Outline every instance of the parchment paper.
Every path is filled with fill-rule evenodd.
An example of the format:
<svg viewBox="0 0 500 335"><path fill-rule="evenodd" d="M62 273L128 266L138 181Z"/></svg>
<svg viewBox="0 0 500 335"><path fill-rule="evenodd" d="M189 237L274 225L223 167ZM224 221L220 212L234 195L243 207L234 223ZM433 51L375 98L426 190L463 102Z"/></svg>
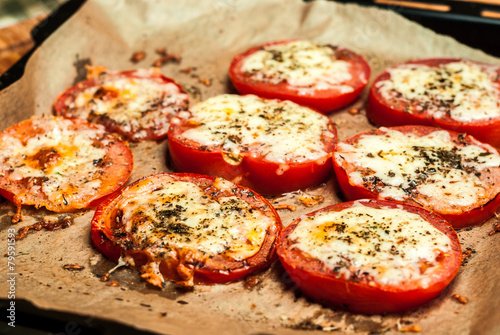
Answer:
<svg viewBox="0 0 500 335"><path fill-rule="evenodd" d="M228 80L228 64L234 55L262 42L291 38L301 38L345 46L363 55L372 67L372 80L386 67L411 59L429 57L463 57L499 64L499 60L460 44L450 38L438 35L389 11L320 1L310 3L280 0L159 1L89 0L77 13L47 40L28 62L24 78L0 93L1 130L35 114L51 114L53 100L66 88L84 77L84 64L92 63L114 69L149 67L158 57L155 48L166 47L168 52L181 54L180 64L168 63L161 67L164 74L173 78L190 93L192 104L217 94L235 92ZM261 281L252 288L245 288L243 282L208 287L201 286L188 293L170 285L161 290L148 286L133 269L122 268L111 275L110 281L118 281L118 287L108 286L98 278L115 265L92 247L89 231L93 210L70 214L74 224L65 230L35 232L16 244L16 299L25 299L40 308L79 314L89 318L100 317L141 329L170 334L304 334L332 331L343 333L398 333L398 326L420 325L424 334L498 334L500 330L500 234L488 236L498 219L494 218L479 227L459 232L463 250L471 248L474 252L448 288L432 304L404 314L368 317L325 308L304 298L293 286L278 262L256 276ZM166 162L166 141L131 144L135 159L135 167L130 182L149 174L168 170ZM336 183L334 179L304 193L324 196L324 202L311 208L303 207L294 193L271 200L297 206L297 211L279 210L284 226L304 213L341 201ZM340 140L372 128L363 113L367 90L352 106L331 116L338 128ZM47 216L65 216L23 207L24 220L14 226L9 222L15 208L6 201L0 207L1 241L7 253L7 228L19 228L40 221ZM136 64L129 59L134 51L146 51L146 59ZM0 296L6 300L9 289L7 280L0 280ZM84 266L83 271L67 271L62 266L73 263ZM462 305L451 297L456 292L470 301ZM1 263L2 277L7 273L7 258ZM352 108L359 108L361 113L354 115L347 112Z"/></svg>

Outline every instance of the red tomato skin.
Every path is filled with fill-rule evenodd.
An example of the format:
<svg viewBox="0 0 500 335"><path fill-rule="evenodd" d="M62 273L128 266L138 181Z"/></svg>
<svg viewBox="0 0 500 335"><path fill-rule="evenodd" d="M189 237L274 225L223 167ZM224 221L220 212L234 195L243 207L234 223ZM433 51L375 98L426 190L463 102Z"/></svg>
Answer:
<svg viewBox="0 0 500 335"><path fill-rule="evenodd" d="M269 228L263 244L258 253L241 262L225 260L221 257L216 257L211 261L195 269L194 276L195 284L211 285L235 281L268 266L277 258L275 241L282 229L282 223L275 209L266 199L250 190L237 186L238 191L247 194L246 198L254 197L255 199L250 202L261 203L269 210L269 215L275 219L275 225ZM97 208L91 223L91 238L95 246L112 261L117 262L122 255L122 251L105 217L112 216L113 206L123 194L141 182L150 178L160 178L164 176L170 176L177 180L188 181L197 180L198 184L208 187L214 182L215 178L191 173L161 173L147 177L144 177L129 185L102 202ZM131 250L130 254L139 266L145 263L151 257L147 251L137 251ZM172 272L167 262L163 261L160 266L164 275L170 276L169 280L175 281L180 280L177 274Z"/></svg>
<svg viewBox="0 0 500 335"><path fill-rule="evenodd" d="M116 198L119 194L119 193L114 195L116 197L111 197L100 203L95 212L91 224L91 238L95 246L105 255L111 260L117 264L121 255L121 251L120 247L113 242L108 236L112 236L112 233L109 227L104 226L99 223L99 218L105 215L107 215L110 210L108 207Z"/></svg>
<svg viewBox="0 0 500 335"><path fill-rule="evenodd" d="M232 165L224 159L222 150L216 149L201 150L199 143L189 142L178 135L180 131L177 125L171 125L168 135L168 150L172 167L175 171L201 174L221 177L265 195L276 195L307 188L317 185L327 180L333 172L331 154L318 161L309 161L298 163L292 163L285 165L261 159L253 156L249 153L241 153L242 161L237 165ZM332 128L335 135L334 139L326 144L326 152L331 152L337 139L336 130Z"/></svg>
<svg viewBox="0 0 500 335"><path fill-rule="evenodd" d="M484 205L477 207L470 211L464 212L458 214L454 213L436 213L451 224L457 230L481 224L493 216L500 207L500 195L497 196ZM359 199L374 199L385 200L379 196L378 193L360 185L353 184L349 178L346 170L333 158L334 172L345 200L349 201ZM433 131L440 130L434 127L420 126L404 126L400 127L393 127L390 129L401 130L410 128L414 128L416 133L428 133ZM423 206L410 199L402 201L391 199L385 199L419 207ZM350 142L363 135L372 132L365 132L354 136L346 141ZM471 140L476 144L481 144L474 139Z"/></svg>
<svg viewBox="0 0 500 335"><path fill-rule="evenodd" d="M110 132L118 133L131 141L154 140L158 141L164 139L169 127L144 129L144 134L138 132L126 131L120 125L106 119L102 119L102 121L96 121L96 123L100 123L104 125L106 129ZM67 89L57 98L53 106L55 115L63 116L68 118L72 118L67 112L68 104L75 99L75 96L79 93L87 89L96 85L96 78L89 78L78 83L74 86ZM171 83L178 87L180 95L185 93L181 86L172 79L165 76L159 73L151 73L151 78L159 79L165 84ZM112 77L144 78L136 74L136 70L129 70L127 71L113 71L108 75ZM186 107L188 103L186 100Z"/></svg>
<svg viewBox="0 0 500 335"><path fill-rule="evenodd" d="M241 54L234 57L230 65L229 71L229 75L234 86L240 94L251 94L270 99L289 100L316 110L324 114L329 114L346 106L353 102L360 95L367 83L370 76L371 70L368 64L362 57L347 49L343 49L351 57L353 57L358 71L363 72L364 83L356 83L352 92L344 93L340 93L335 90L316 90L312 93L304 94L300 94L290 87L287 83L273 84L255 81L245 76L241 70L242 63L244 59L253 53L267 46L291 42L296 40L284 40L280 41L269 42L252 48Z"/></svg>
<svg viewBox="0 0 500 335"><path fill-rule="evenodd" d="M281 263L289 276L300 290L306 295L318 302L329 307L341 308L351 312L372 315L390 313L398 313L410 310L429 303L441 293L453 279L459 270L461 259L461 247L456 233L446 221L431 212L415 206L403 205L405 210L419 215L432 224L451 239L452 247L452 253L446 257L438 278L433 277L433 284L426 288L414 286L410 288L404 285L395 286L375 283L370 285L366 280L346 280L341 275L337 276L320 261L307 256L296 250L290 250L288 246L292 243L288 238L300 222L300 218L294 221L281 232L278 242L278 255ZM395 208L399 205L394 202L364 199L358 201L369 207L388 207ZM354 202L346 202L329 206L305 215L312 216L320 212L337 211L351 207Z"/></svg>
<svg viewBox="0 0 500 335"><path fill-rule="evenodd" d="M405 105L396 104L392 101L386 101L382 96L376 86L378 82L389 79L391 74L384 72L376 78L371 87L369 93L366 110L366 115L372 123L378 126L391 126L414 125L434 126L470 135L481 141L500 149L500 117L484 120L480 120L469 122L460 122L449 117L441 118L430 117L422 113L409 113L404 111ZM434 59L426 59L408 62L407 64L420 64L432 66L454 62L462 60L457 58L436 58ZM499 68L499 79L500 77L500 66ZM498 82L500 85L500 78ZM480 64L479 62L474 62Z"/></svg>

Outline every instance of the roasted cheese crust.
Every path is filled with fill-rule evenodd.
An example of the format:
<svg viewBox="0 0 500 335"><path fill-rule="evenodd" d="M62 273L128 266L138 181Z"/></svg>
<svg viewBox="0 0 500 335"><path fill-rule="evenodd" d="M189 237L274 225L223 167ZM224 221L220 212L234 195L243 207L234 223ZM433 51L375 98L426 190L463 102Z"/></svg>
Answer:
<svg viewBox="0 0 500 335"><path fill-rule="evenodd" d="M330 156L330 152L325 151L325 142L336 140L336 135L334 127L327 117L312 110L289 101L270 100L251 95L243 96L226 94L210 98L192 107L189 114L179 114L183 122L192 126L184 131L180 137L208 148L216 148L225 152L236 162L241 162L242 156L249 154L271 162L286 164L320 160L324 161Z"/></svg>
<svg viewBox="0 0 500 335"><path fill-rule="evenodd" d="M251 54L242 61L241 70L245 75L253 80L267 82L274 84L288 83L289 87L304 93L310 90L318 90L335 89L342 93L352 92L354 88L344 83L351 81L352 75L350 70L351 64L343 58L342 49L328 45L320 45L311 41L292 41L285 43L270 44Z"/></svg>
<svg viewBox="0 0 500 335"><path fill-rule="evenodd" d="M220 178L213 179L205 176L201 178L183 174L179 178L175 175L161 174L142 179L128 187L109 205L106 216L99 219L99 225L108 225L114 240L121 250L124 260L130 265L139 269L150 283L161 287L166 280L174 281L183 286L191 286L195 283L197 271L205 269L226 272L250 266L248 260L260 253L267 252L263 246L269 243L270 236L278 230L277 218L267 203L260 200L252 192ZM147 261L141 261L147 254ZM268 262L266 256L262 260Z"/></svg>
<svg viewBox="0 0 500 335"><path fill-rule="evenodd" d="M450 238L419 215L400 208L375 208L366 206L359 202L354 202L354 206L338 211L330 211L320 212L315 215L302 217L301 221L288 237L293 242L290 247L303 253L321 262L335 274L351 281L362 280L375 285L415 287L428 287L431 283L435 272L440 272L443 255L450 252L451 246Z"/></svg>
<svg viewBox="0 0 500 335"><path fill-rule="evenodd" d="M15 205L34 205L58 212L69 211L88 207L91 202L115 190L123 185L130 175L133 167L132 153L124 143L106 133L102 128L91 125L85 121L65 119L61 117L46 118L34 117L0 133L0 189L12 194Z"/></svg>
<svg viewBox="0 0 500 335"><path fill-rule="evenodd" d="M377 194L379 198L405 201L410 199L424 207L442 214L459 214L468 212L487 204L500 193L500 156L496 149L471 139L465 140L465 135L456 136L447 131L436 128L406 126L408 127L381 128L373 133L366 133L338 144L334 158L337 164L345 170L352 185L359 185ZM418 134L415 129L426 129L425 134Z"/></svg>
<svg viewBox="0 0 500 335"><path fill-rule="evenodd" d="M154 190L145 185L145 189L137 190L133 192L140 192L141 196L130 199L126 197L116 205L121 214L121 222L124 226L124 231L131 235L135 248L155 248L166 249L154 254L158 257L161 252L186 248L191 248L205 257L212 257L216 255L223 255L239 261L252 256L258 251L265 237L266 231L272 220L243 199L233 196L214 198L210 196L199 186L193 183L166 178L159 184L154 185ZM213 186L217 188L230 188L234 185L219 178Z"/></svg>
<svg viewBox="0 0 500 335"><path fill-rule="evenodd" d="M461 249L458 237L451 225L441 217L425 209L391 201L362 199L332 205L301 216L286 227L280 236L277 251L280 261L290 277L306 296L325 305L339 307L356 313L371 314L398 313L413 309L429 302L440 294L456 275L461 264Z"/></svg>
<svg viewBox="0 0 500 335"><path fill-rule="evenodd" d="M445 62L438 65L432 66L416 62L400 65L386 70L390 77L376 82L375 86L386 101L396 101L406 105L405 112L412 114L417 114L421 113L437 119L444 118L450 118L459 122L465 122L486 121L500 117L500 68L496 66L478 63L466 60L458 60L450 62Z"/></svg>
<svg viewBox="0 0 500 335"><path fill-rule="evenodd" d="M176 116L178 112L187 110L188 104L188 95L173 81L165 77L157 70L146 70L142 69L133 71L104 71L85 81L80 82L76 86L69 89L58 98L55 105L56 114L68 117L86 119L93 122L104 124L109 130L117 132L134 141L153 139L160 139L166 136L171 118Z"/></svg>

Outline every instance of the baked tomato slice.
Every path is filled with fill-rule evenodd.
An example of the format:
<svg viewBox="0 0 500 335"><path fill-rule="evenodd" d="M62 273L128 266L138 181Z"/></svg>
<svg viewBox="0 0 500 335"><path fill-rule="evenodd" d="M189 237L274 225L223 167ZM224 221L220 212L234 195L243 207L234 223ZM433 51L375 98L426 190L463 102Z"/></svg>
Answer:
<svg viewBox="0 0 500 335"><path fill-rule="evenodd" d="M418 207L403 205L394 202L374 200L361 200L336 204L302 216L284 229L279 239L277 250L281 262L290 277L304 294L325 305L340 307L356 313L375 314L404 312L430 302L449 284L458 271L461 261L461 249L457 235L449 223L431 212Z"/></svg>
<svg viewBox="0 0 500 335"><path fill-rule="evenodd" d="M222 177L233 182L250 188L261 194L280 194L317 185L326 180L332 174L331 159L332 152L337 139L336 128L327 117L313 110L288 101L270 100L251 95L241 96L228 94L213 97L194 106L189 113L180 113L178 118L172 120L168 136L169 152L174 169L181 172L189 172Z"/></svg>
<svg viewBox="0 0 500 335"><path fill-rule="evenodd" d="M143 178L128 186L99 206L92 221L91 233L94 244L107 256L115 262L121 257L127 264L139 270L147 281L155 286L162 287L166 281L172 281L183 286L192 286L196 284L207 284L224 283L237 280L259 269L266 267L276 258L275 241L282 228L280 219L276 212L266 199L251 190L229 182L224 179L192 174L170 174L162 173Z"/></svg>
<svg viewBox="0 0 500 335"><path fill-rule="evenodd" d="M145 69L126 71L111 71L101 67L90 67L88 79L80 82L68 89L57 98L54 105L54 113L69 118L79 118L104 125L108 131L119 133L127 139L132 141L153 140L160 140L166 137L171 118L181 111L188 110L188 95L171 79L166 77L157 69L145 70Z"/></svg>
<svg viewBox="0 0 500 335"><path fill-rule="evenodd" d="M370 90L367 106L367 115L374 124L384 126L396 126L413 124L435 126L471 135L482 141L490 144L496 147L500 147L500 66L491 65L470 60L458 59L425 59L411 62L390 68L380 75L374 82Z"/></svg>
<svg viewBox="0 0 500 335"><path fill-rule="evenodd" d="M320 45L311 41L301 40L286 40L266 43L252 48L245 52L234 57L230 65L229 74L232 82L238 91L243 94L253 94L263 97L273 99L290 100L302 105L310 107L324 113L329 113L348 105L356 99L367 84L370 76L370 69L368 64L361 56L346 48L328 45Z"/></svg>
<svg viewBox="0 0 500 335"><path fill-rule="evenodd" d="M402 127L382 128L356 135L338 144L333 159L335 172L342 191L347 200L366 198L387 199L424 207L440 215L453 225L456 229L479 224L492 217L500 206L500 154L492 146L480 142L471 136L434 127L420 126L400 126Z"/></svg>
<svg viewBox="0 0 500 335"><path fill-rule="evenodd" d="M37 207L45 207L49 210L57 212L66 212L90 207L98 200L122 187L128 179L133 169L133 159L132 152L126 144L109 134L100 126L95 126L82 119L66 119L62 117L33 117L7 129L0 133L0 193L14 202L20 212L21 205L33 205Z"/></svg>

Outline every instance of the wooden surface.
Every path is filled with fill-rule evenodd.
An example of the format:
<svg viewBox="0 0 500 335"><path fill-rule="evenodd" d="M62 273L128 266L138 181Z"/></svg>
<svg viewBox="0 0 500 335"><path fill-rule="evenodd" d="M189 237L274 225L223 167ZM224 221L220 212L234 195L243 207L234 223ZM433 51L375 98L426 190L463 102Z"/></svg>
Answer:
<svg viewBox="0 0 500 335"><path fill-rule="evenodd" d="M44 16L39 16L23 21L22 21L15 25L0 29L0 75L4 73L8 69L28 51L32 48L34 44L30 36L31 29L44 19Z"/></svg>

